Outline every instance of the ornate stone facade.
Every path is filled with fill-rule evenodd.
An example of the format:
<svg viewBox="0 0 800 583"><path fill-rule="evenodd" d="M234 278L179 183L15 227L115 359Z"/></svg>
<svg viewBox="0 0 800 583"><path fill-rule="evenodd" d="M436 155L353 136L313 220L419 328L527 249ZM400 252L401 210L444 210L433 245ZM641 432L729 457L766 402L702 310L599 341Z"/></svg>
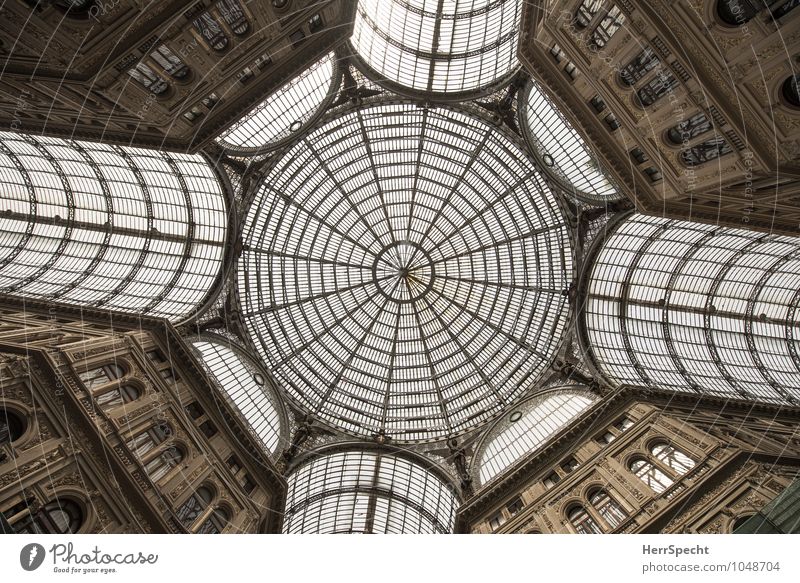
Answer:
<svg viewBox="0 0 800 583"><path fill-rule="evenodd" d="M117 532L279 532L286 487L270 456L251 435L226 400L215 396L216 390L176 331L164 321L114 318L103 312L81 311L56 304L34 304L4 297L0 318L0 388L3 428L0 451L0 510L14 531L54 530L45 510L54 502L79 516L78 532L112 533ZM64 526L56 516L56 530Z"/></svg>
<svg viewBox="0 0 800 583"><path fill-rule="evenodd" d="M800 409L757 407L751 405L652 392L646 402L636 389L623 388L549 440L541 449L516 462L506 472L484 486L460 508L458 521L460 532L489 533L571 533L583 531L627 533L732 532L734 522L760 511L800 474L800 441L795 435Z"/></svg>
<svg viewBox="0 0 800 583"><path fill-rule="evenodd" d="M253 2L238 0L176 0L157 2L110 0L79 3L18 1L4 3L0 9L0 57L3 72L0 84L0 129L15 131L194 152L210 142L221 131L302 70L341 44L351 27L355 2L298 0ZM81 4L85 7L65 10L62 4Z"/></svg>
<svg viewBox="0 0 800 583"><path fill-rule="evenodd" d="M531 74L545 85L572 120L638 209L650 214L796 235L800 229L800 109L785 92L797 70L800 49L800 15L794 10L774 18L768 9L732 25L720 18L720 0L691 0L642 2L616 1L552 0L526 3L519 56Z"/></svg>

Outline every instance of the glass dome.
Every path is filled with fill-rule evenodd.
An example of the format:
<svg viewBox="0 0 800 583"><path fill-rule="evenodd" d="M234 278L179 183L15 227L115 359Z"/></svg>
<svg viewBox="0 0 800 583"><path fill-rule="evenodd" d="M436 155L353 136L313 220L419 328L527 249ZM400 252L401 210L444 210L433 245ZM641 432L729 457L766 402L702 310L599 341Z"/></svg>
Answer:
<svg viewBox="0 0 800 583"><path fill-rule="evenodd" d="M316 117L326 99L334 90L338 77L334 54L330 53L271 95L246 114L216 139L219 144L235 152L245 154L258 152L268 147L275 147L296 134Z"/></svg>
<svg viewBox="0 0 800 583"><path fill-rule="evenodd" d="M426 92L447 93L467 92L481 89L507 77L519 66L516 56L522 0L359 0L351 43L355 51L375 74L376 81L385 80L405 88Z"/></svg>
<svg viewBox="0 0 800 583"><path fill-rule="evenodd" d="M457 501L450 487L433 473L421 465L404 458L377 451L348 451L324 455L316 455L292 471L288 477L288 490L283 533L330 534L337 533L440 534L453 532Z"/></svg>
<svg viewBox="0 0 800 583"><path fill-rule="evenodd" d="M265 179L246 217L238 278L243 315L256 348L289 395L302 409L338 428L364 437L382 433L400 441L433 440L470 430L498 415L542 376L559 347L569 312L566 292L572 278L572 242L557 202L522 149L502 130L464 112L446 108L428 109L409 104L379 104L349 111L331 119L277 160Z"/></svg>

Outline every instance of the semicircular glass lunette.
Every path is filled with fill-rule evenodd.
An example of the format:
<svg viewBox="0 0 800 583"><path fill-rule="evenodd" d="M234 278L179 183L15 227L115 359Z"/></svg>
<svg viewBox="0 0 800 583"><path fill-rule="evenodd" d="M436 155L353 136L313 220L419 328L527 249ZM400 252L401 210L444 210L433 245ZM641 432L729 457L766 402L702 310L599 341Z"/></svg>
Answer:
<svg viewBox="0 0 800 583"><path fill-rule="evenodd" d="M278 144L301 130L317 113L332 89L336 70L334 53L330 53L285 85L270 95L219 136L216 141L222 146L242 153L253 152Z"/></svg>
<svg viewBox="0 0 800 583"><path fill-rule="evenodd" d="M587 390L576 387L557 391L551 391L531 399L522 405L519 410L521 416L517 415L512 420L501 422L501 426L482 449L480 456L479 471L480 484L485 484L500 474L515 462L535 451L554 434L566 426L592 404L597 398Z"/></svg>
<svg viewBox="0 0 800 583"><path fill-rule="evenodd" d="M593 155L580 135L536 83L531 81L528 90L524 113L533 144L544 164L552 170L565 186L578 196L599 202L619 198L619 193L599 166L596 156Z"/></svg>
<svg viewBox="0 0 800 583"><path fill-rule="evenodd" d="M276 405L277 399L266 386L266 381L256 368L230 346L226 346L224 342L206 340L192 342L193 347L199 354L202 361L223 393L232 403L256 435L268 452L275 453L281 444L281 417Z"/></svg>

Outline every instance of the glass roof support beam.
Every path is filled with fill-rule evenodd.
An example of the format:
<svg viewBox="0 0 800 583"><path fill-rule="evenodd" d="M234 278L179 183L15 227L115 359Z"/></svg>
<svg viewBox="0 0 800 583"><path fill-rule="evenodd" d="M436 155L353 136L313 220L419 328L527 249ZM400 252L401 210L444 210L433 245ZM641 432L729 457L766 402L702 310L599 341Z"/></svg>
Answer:
<svg viewBox="0 0 800 583"><path fill-rule="evenodd" d="M141 270L147 257L151 243L151 238L154 227L154 215L152 199L149 187L136 164L132 160L130 156L122 149L119 153L123 160L127 163L129 169L137 182L142 193L146 210L147 226L147 234L145 237L144 243L136 260L132 265L132 269L119 281L118 285L105 296L90 304L93 307L101 307L113 299L121 293L135 280L137 275Z"/></svg>
<svg viewBox="0 0 800 583"><path fill-rule="evenodd" d="M26 168L14 152L0 139L0 152L6 155L15 167L24 182L28 192L29 202L29 216L27 220L25 231L23 235L13 249L8 252L3 258L0 258L0 270L10 263L12 263L16 258L25 248L31 239L33 232L37 215L37 203L35 195L35 190Z"/></svg>
<svg viewBox="0 0 800 583"><path fill-rule="evenodd" d="M13 294L33 281L37 280L45 273L49 271L57 260L62 257L73 231L75 218L74 209L74 193L60 165L49 152L36 141L25 135L25 141L31 146L40 152L40 154L50 162L57 173L60 182L67 200L68 214L66 218L65 232L60 239L57 247L50 255L49 259L36 270L20 280L14 285L1 289L5 293Z"/></svg>
<svg viewBox="0 0 800 583"><path fill-rule="evenodd" d="M185 205L187 215L186 222L187 229L183 243L183 250L178 267L174 270L171 278L163 287L161 292L153 298L151 302L145 306L144 311L147 312L151 310L170 294L174 289L183 273L186 266L192 254L192 247L196 241L195 230L196 226L192 202L189 196L189 188L182 174L179 170L173 159L167 155L161 156L172 171L174 177L180 185Z"/></svg>

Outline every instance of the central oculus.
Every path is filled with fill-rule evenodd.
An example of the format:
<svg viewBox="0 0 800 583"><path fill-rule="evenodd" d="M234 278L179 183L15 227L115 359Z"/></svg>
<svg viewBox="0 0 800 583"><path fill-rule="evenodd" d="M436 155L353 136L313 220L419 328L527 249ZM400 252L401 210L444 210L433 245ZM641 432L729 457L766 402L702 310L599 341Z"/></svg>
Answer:
<svg viewBox="0 0 800 583"><path fill-rule="evenodd" d="M384 296L398 302L411 302L419 299L432 288L435 275L435 266L429 254L424 251L420 245L410 241L404 241L391 244L384 248L377 256L373 265L373 274L376 286Z"/></svg>
<svg viewBox="0 0 800 583"><path fill-rule="evenodd" d="M569 312L567 291L573 276L571 238L555 198L515 137L485 120L478 111L444 107L430 108L396 101L346 108L328 116L318 127L272 161L248 211L243 231L243 250L238 267L238 289L245 324L256 349L287 397L311 417L352 434L401 442L435 441L474 429L504 412L541 380L559 348Z"/></svg>

